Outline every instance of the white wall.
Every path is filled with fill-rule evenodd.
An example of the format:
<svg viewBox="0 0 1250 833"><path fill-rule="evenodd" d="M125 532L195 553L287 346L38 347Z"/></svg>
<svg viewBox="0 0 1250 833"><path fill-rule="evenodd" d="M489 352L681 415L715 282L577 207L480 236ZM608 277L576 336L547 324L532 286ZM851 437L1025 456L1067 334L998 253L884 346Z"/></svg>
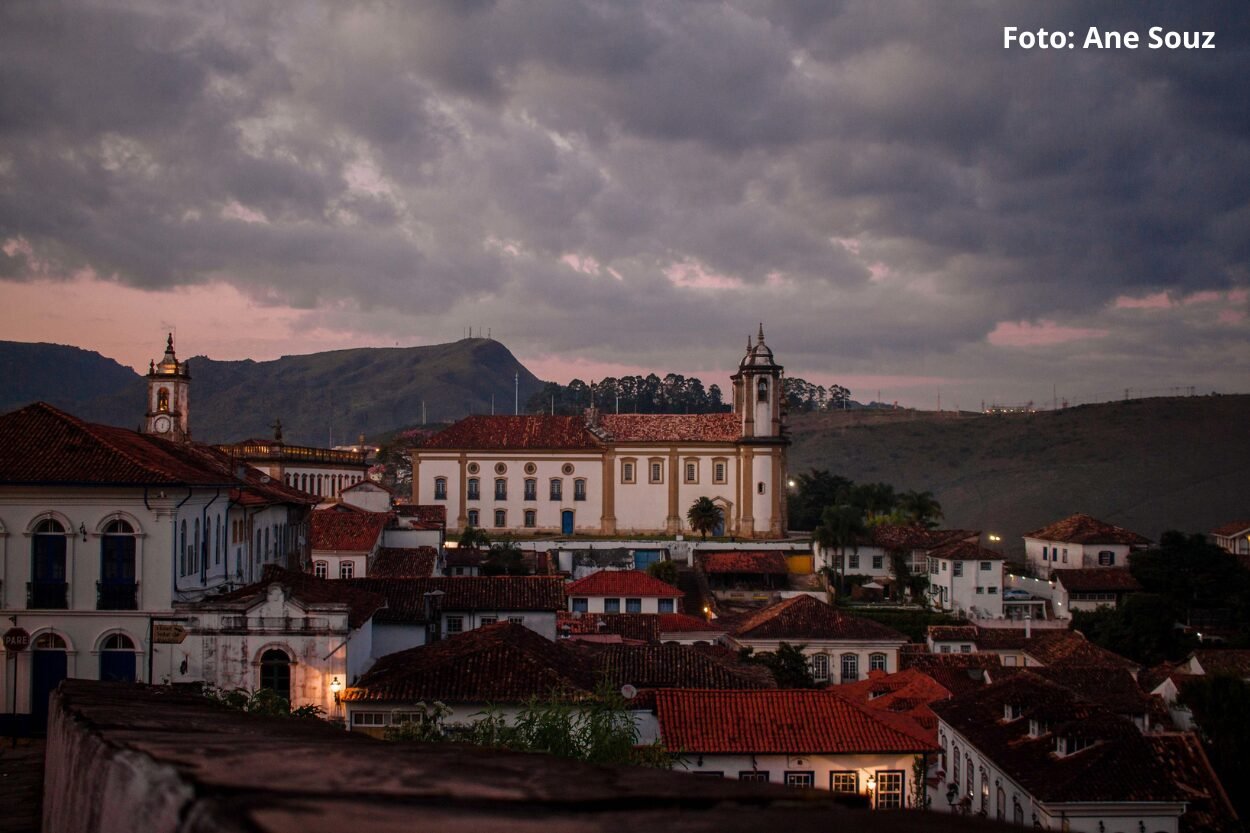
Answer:
<svg viewBox="0 0 1250 833"><path fill-rule="evenodd" d="M743 755L705 754L701 756L696 752L687 751L683 754L682 764L675 768L698 774L721 772L726 779L738 780L742 772L768 772L770 784L785 784L785 773L790 772L812 772L815 789L830 790L831 773L852 771L857 773L860 794L866 796L868 778L882 771L901 771L903 775L903 794L904 806L914 806L912 799L915 755L891 753L840 755L773 755L769 754Z"/></svg>

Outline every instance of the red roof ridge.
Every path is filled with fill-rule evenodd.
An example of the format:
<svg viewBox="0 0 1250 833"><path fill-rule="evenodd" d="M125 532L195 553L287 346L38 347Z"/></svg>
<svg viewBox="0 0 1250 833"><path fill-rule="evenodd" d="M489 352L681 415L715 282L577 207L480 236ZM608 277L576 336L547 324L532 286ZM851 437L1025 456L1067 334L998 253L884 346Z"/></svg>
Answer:
<svg viewBox="0 0 1250 833"><path fill-rule="evenodd" d="M599 570L569 584L565 589L567 595L610 595L633 594L641 596L683 597L684 592L675 587L638 570Z"/></svg>

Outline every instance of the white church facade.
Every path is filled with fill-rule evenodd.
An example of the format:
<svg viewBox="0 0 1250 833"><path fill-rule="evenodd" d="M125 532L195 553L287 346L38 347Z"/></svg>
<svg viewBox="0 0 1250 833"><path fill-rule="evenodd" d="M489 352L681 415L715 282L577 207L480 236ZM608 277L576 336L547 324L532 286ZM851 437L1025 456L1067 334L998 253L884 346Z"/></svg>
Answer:
<svg viewBox="0 0 1250 833"><path fill-rule="evenodd" d="M493 534L630 535L687 533L686 510L700 497L709 497L722 511L722 534L746 538L783 537L785 530L786 437L782 366L777 364L760 327L757 342L748 339L748 349L733 378L733 412L714 414L603 414L592 408L583 416L470 416L411 449L414 503L447 506L449 532L475 525Z"/></svg>

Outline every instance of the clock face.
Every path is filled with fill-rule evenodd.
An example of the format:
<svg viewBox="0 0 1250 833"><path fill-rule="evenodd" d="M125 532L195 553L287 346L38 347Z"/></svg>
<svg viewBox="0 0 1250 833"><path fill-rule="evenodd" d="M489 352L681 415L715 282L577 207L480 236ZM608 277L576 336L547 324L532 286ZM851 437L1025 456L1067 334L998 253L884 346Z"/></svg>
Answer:
<svg viewBox="0 0 1250 833"><path fill-rule="evenodd" d="M165 416L160 416L155 421L155 428L157 432L162 433L167 432L170 427L170 419Z"/></svg>

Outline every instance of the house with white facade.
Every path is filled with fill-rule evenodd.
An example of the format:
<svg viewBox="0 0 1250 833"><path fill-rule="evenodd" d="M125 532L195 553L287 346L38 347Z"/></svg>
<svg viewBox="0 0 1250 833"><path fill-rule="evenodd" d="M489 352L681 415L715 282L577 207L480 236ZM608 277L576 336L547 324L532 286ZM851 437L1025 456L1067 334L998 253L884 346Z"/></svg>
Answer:
<svg viewBox="0 0 1250 833"><path fill-rule="evenodd" d="M680 750L690 772L705 776L827 790L861 798L865 804L877 809L899 809L916 806L918 792L913 781L918 759L924 772L926 760L937 752L937 745L908 720L856 704L832 690L759 690L717 691L670 689L655 692L655 709L662 741L667 748Z"/></svg>
<svg viewBox="0 0 1250 833"><path fill-rule="evenodd" d="M856 681L873 671L894 672L899 670L899 649L909 641L905 635L875 621L850 615L809 595L800 595L774 604L740 618L716 620L729 631L724 643L735 649L750 648L756 653L776 652L783 643L802 648L809 661L813 677L817 682L834 684Z"/></svg>
<svg viewBox="0 0 1250 833"><path fill-rule="evenodd" d="M1208 765L1203 772L1172 765L1185 742L1144 736L1133 723L1057 684L1029 672L1018 672L999 682L929 705L937 715L941 763L930 789L931 806L938 811L974 814L1019 825L1096 833L1114 830L1180 831L1181 818L1191 804L1205 812L1228 803Z"/></svg>
<svg viewBox="0 0 1250 833"><path fill-rule="evenodd" d="M339 493L339 499L344 503L373 513L387 513L392 510L393 496L391 490L379 483L366 479L342 488Z"/></svg>
<svg viewBox="0 0 1250 833"><path fill-rule="evenodd" d="M565 589L569 611L576 613L644 613L651 614L679 612L680 600L685 594L674 586L653 577L642 571L630 570L601 570L569 584Z"/></svg>
<svg viewBox="0 0 1250 833"><path fill-rule="evenodd" d="M1127 567L1130 552L1146 549L1152 543L1145 537L1118 526L1104 522L1084 514L1076 514L1028 533L1024 537L1026 559L1038 575L1046 580L1053 569Z"/></svg>
<svg viewBox="0 0 1250 833"><path fill-rule="evenodd" d="M447 505L450 529L457 532L470 526L510 535L590 534L605 535L677 534L688 530L686 511L699 497L708 497L720 508L724 525L715 532L745 538L781 538L785 533L786 436L782 403L782 367L776 363L760 329L757 343L750 343L733 379L734 404L731 414L606 414L590 408L584 416L471 416L429 438L411 452L414 502Z"/></svg>
<svg viewBox="0 0 1250 833"><path fill-rule="evenodd" d="M331 449L289 444L283 441L281 421L274 421L275 436L271 440L252 438L235 443L218 445L219 449L241 463L255 468L290 487L330 501L339 499L344 489L367 480L368 466L366 452L349 449Z"/></svg>
<svg viewBox="0 0 1250 833"><path fill-rule="evenodd" d="M897 580L895 558L900 558L910 574L925 575L929 566L928 557L932 551L959 542L977 543L980 531L955 529L932 529L920 524L906 524L881 524L871 527L857 545L840 548L824 548L814 542L813 551L820 566L830 568L844 575L862 575L886 588L890 597L899 596L893 585Z"/></svg>
<svg viewBox="0 0 1250 833"><path fill-rule="evenodd" d="M1127 567L1121 568L1095 568L1055 569L1051 570L1052 600L1055 617L1061 619L1071 619L1073 611L1093 611L1103 607L1114 608L1122 604L1127 596L1142 589Z"/></svg>
<svg viewBox="0 0 1250 833"><path fill-rule="evenodd" d="M973 540L964 539L928 551L928 598L935 608L973 619L1002 619L1003 613L1004 555L980 546Z"/></svg>
<svg viewBox="0 0 1250 833"><path fill-rule="evenodd" d="M1250 521L1242 520L1224 524L1211 531L1210 536L1213 543L1231 554L1245 558L1250 556Z"/></svg>
<svg viewBox="0 0 1250 833"><path fill-rule="evenodd" d="M367 576L369 566L383 545L383 533L392 518L388 513L379 513L342 505L337 507L315 510L311 515L311 560L313 574L319 578L348 579Z"/></svg>

